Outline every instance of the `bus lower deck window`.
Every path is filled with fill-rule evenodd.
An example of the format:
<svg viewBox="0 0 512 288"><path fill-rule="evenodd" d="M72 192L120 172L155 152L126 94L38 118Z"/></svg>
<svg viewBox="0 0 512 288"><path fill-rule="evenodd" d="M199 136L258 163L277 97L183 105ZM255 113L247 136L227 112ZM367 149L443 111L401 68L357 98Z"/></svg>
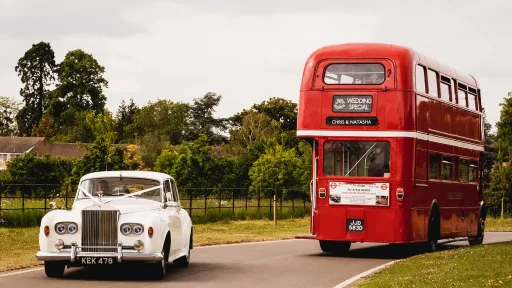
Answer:
<svg viewBox="0 0 512 288"><path fill-rule="evenodd" d="M390 172L390 146L388 142L362 141L327 141L324 145L324 176L367 177L388 177Z"/></svg>

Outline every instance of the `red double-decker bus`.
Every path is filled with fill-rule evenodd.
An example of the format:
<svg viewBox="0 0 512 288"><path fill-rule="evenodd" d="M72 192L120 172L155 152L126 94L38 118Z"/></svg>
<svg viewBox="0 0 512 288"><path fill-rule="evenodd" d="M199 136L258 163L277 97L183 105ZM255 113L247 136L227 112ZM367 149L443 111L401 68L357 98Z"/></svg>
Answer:
<svg viewBox="0 0 512 288"><path fill-rule="evenodd" d="M312 53L305 64L299 98L297 137L311 139L313 143L311 194L312 204L310 234L296 237L319 240L321 249L325 252L345 253L349 250L352 242L404 243L423 242L430 251L438 248L438 240L463 237L472 245L482 243L486 216L481 175L484 146L483 117L479 85L473 76L459 72L409 48L384 44L365 43L335 45L324 47Z"/></svg>

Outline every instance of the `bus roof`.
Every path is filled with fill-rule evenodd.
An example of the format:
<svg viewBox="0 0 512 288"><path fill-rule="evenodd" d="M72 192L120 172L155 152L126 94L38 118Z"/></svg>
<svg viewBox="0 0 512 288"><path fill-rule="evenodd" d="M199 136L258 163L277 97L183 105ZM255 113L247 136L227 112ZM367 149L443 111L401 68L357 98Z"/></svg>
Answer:
<svg viewBox="0 0 512 288"><path fill-rule="evenodd" d="M475 88L479 88L477 81L472 75L463 73L458 71L452 67L439 62L408 47L381 43L347 43L345 44L340 44L325 46L316 50L309 56L304 69L304 80L313 79L312 74L317 63L323 59L344 58L385 58L392 59L400 69L416 64L420 64L432 69L444 75L455 79L460 82ZM304 90L310 82L305 81L302 84Z"/></svg>

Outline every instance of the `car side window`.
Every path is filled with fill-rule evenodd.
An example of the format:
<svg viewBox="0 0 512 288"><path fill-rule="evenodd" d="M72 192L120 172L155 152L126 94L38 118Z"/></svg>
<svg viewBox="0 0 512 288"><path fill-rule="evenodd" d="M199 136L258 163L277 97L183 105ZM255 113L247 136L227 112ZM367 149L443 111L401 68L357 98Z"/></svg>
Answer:
<svg viewBox="0 0 512 288"><path fill-rule="evenodd" d="M164 197L166 201L166 202L173 201L171 196L172 192L170 182L169 180L165 180L164 185L164 193L165 193ZM168 192L171 192L169 195Z"/></svg>
<svg viewBox="0 0 512 288"><path fill-rule="evenodd" d="M179 195L176 183L175 181L171 179L172 184L173 196L174 200L175 198L175 203L176 201L179 205Z"/></svg>

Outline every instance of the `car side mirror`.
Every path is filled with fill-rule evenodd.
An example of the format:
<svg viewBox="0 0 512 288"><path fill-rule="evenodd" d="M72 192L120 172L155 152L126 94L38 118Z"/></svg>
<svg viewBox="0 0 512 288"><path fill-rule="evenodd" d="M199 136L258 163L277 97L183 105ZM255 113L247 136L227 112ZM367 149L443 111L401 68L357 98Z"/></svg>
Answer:
<svg viewBox="0 0 512 288"><path fill-rule="evenodd" d="M53 210L57 209L57 207L56 202L52 202L54 201L50 202L50 204L49 204L51 209Z"/></svg>

